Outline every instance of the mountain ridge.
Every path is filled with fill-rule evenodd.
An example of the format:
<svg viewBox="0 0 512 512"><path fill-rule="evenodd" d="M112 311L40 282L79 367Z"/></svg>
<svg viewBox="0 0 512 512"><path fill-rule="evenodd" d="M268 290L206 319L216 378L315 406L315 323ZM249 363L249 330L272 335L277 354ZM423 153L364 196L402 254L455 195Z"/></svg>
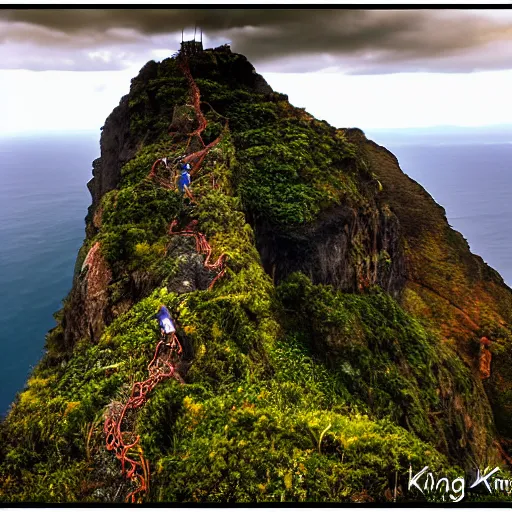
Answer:
<svg viewBox="0 0 512 512"><path fill-rule="evenodd" d="M172 379L162 381L128 421L151 468L151 484L137 497L148 502L248 502L285 501L386 502L396 484L400 501L422 498L406 491L409 465L443 470L448 475L482 465L500 464L506 469L512 389L511 335L512 293L497 273L471 252L462 236L448 226L445 212L420 185L400 171L396 157L355 129L336 129L289 104L286 95L274 92L246 59L223 48L191 56L186 64L201 98L196 98L178 57L147 63L105 123L101 138L101 157L93 162L93 177L88 186L93 200L86 219L86 238L77 258L73 289L56 317L59 325L48 334L45 355L1 427L1 501L121 501L134 493L134 484L123 477L114 455L106 450L101 424L108 408L127 400L130 382L145 380L157 338L156 323L151 317L160 303L166 303L180 326L179 336L195 356L183 373L185 386ZM192 209L175 190L158 159L183 155L192 163L192 190L198 203ZM225 254L225 273L216 281L190 237L176 236L170 225L186 232L192 220L208 242L213 260ZM491 375L482 381L480 362L489 349L478 343L485 336L492 340Z"/></svg>

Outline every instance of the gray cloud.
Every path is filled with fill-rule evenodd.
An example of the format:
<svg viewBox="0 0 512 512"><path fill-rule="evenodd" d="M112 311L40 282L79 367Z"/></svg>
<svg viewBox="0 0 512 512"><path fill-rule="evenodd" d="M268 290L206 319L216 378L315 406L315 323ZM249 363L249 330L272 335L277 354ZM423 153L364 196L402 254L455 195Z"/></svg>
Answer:
<svg viewBox="0 0 512 512"><path fill-rule="evenodd" d="M171 51L178 49L182 27L189 27L185 34L190 37L195 24L203 29L206 43L231 42L233 51L243 53L262 71L299 71L323 69L327 67L354 74L383 73L411 71L466 72L475 70L512 69L512 50L508 50L512 37L512 15L505 11L432 10L256 9L67 9L21 10L0 10L0 68L57 69L91 70L96 69L120 69L134 62L149 60L152 49L167 49Z"/></svg>

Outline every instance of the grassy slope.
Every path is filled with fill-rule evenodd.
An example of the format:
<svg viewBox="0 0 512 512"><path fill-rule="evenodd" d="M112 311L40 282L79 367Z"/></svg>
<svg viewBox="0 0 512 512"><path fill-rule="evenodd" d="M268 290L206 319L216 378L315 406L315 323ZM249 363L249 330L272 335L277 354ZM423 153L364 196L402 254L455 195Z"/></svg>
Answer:
<svg viewBox="0 0 512 512"><path fill-rule="evenodd" d="M444 211L421 186L402 173L394 156L385 149L370 141L364 141L363 144L374 169L384 186L383 199L388 202L400 220L407 243L409 278L404 296L404 305L410 312L427 321L431 328L436 329L444 342L454 347L466 363L477 373L478 339L485 335L494 341L491 350L494 355L491 378L485 382L485 389L493 407L496 423L503 439L512 438L512 421L510 405L512 398L512 334L510 327L512 320L512 294L497 272L485 264L480 257L472 255L465 239L448 225Z"/></svg>
<svg viewBox="0 0 512 512"><path fill-rule="evenodd" d="M217 111L230 117L230 131L207 159L193 189L201 200L193 215L214 249L214 256L226 251L229 270L212 291L199 291L178 295L162 287L179 272L180 262L165 252L167 224L174 218L191 219L175 192L162 190L144 179L154 159L168 146L164 132L174 104L186 99L185 85L169 60L158 66L159 75L145 89L136 80L132 88L133 130L142 139L149 126L152 132L135 158L124 167L121 187L103 197L102 227L86 248L98 239L114 273L110 301L122 300L124 282L131 271L143 268L158 277L161 286L115 319L96 346L78 339L71 355L62 352L59 327L47 339L48 353L36 369L1 430L0 500L5 501L111 501L121 482L117 460L103 448L102 411L113 399L127 400L130 381L143 379L158 335L152 315L161 301L167 303L194 347L195 360L184 387L173 381L161 382L134 422L153 473L148 501L382 501L397 472L403 482L410 464L451 475L461 472L453 466L474 457L474 443L466 437L470 420L482 430L475 433L484 452L493 431L489 411L474 399L478 382L438 332L420 323L380 290L359 296L337 292L326 286L313 286L305 276L295 275L276 289L261 267L245 210L268 216L284 226L311 220L318 212L318 192L327 203L344 200L362 203L368 200L362 189L354 148L326 125L313 120L277 97L269 101L239 83L226 83L232 74L217 72L237 57L218 56L225 64L202 62L193 71L203 95ZM212 191L207 176L214 172L221 189ZM315 179L315 172L328 167L333 171L326 179ZM218 117L209 113L213 140ZM266 180L278 180L279 187L266 186ZM149 96L162 98L157 109Z"/></svg>

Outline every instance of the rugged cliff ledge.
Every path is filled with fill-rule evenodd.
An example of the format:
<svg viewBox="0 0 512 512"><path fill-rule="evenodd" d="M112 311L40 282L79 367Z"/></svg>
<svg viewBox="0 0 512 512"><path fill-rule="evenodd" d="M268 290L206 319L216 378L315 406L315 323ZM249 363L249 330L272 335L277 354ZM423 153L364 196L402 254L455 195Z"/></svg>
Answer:
<svg viewBox="0 0 512 512"><path fill-rule="evenodd" d="M360 129L336 129L289 104L285 95L274 92L244 57L224 48L204 51L186 60L173 58L146 64L105 124L101 137L101 157L93 163L92 204L86 219L86 239L78 256L73 287L46 342L46 352L0 429L0 497L1 501L84 502L121 502L133 492L143 501L240 502L292 501L389 502L396 484L398 500L426 499L418 493L406 492L409 465L454 476L477 466L502 465L506 472L511 434L512 367L511 354L512 292L497 273L471 252L463 236L449 227L444 211L421 186L402 173L395 156L366 138ZM130 411L123 426L135 469L133 479L123 477L118 460L106 448L103 424L126 404L134 383L146 380L159 334L153 314L165 302L176 322L185 353L177 368L186 383L160 377L141 406ZM165 156L171 163L182 154L192 165L192 188L197 204L187 204L169 177L175 168L158 163ZM485 497L467 492L471 501ZM442 496L431 493L427 499L442 500Z"/></svg>

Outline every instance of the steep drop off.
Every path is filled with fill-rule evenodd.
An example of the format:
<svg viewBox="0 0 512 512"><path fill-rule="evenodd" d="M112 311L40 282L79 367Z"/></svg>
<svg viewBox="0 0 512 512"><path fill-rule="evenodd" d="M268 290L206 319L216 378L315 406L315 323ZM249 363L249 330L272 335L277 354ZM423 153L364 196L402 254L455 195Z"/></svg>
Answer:
<svg viewBox="0 0 512 512"><path fill-rule="evenodd" d="M144 405L131 415L129 427L140 439L136 449L149 464L149 488L138 497L145 501L205 502L308 501L377 502L390 500L396 483L398 500L416 499L418 493L406 493L409 466L460 476L461 470L507 463L511 423L512 363L510 358L512 293L496 272L471 253L463 237L448 226L444 211L423 188L402 173L394 156L354 129L336 129L289 104L285 95L274 92L244 57L219 48L190 58L186 69L174 58L146 64L103 127L100 158L93 163L92 202L86 221L86 238L78 256L73 287L46 341L47 351L1 427L0 500L5 501L122 501L135 490L112 453L106 450L103 426L107 410L127 400L134 382L145 380L159 334L153 315L164 302L178 322L180 338L188 348L191 362L183 369L184 385L171 378L159 382ZM166 169L152 166L158 158L185 155L193 165L192 188L198 205L189 206L170 184ZM212 262L225 253L225 273L210 287L218 273L206 267L193 238L172 235L170 225L184 229L193 219L212 247ZM491 338L491 376L481 381L480 337Z"/></svg>

